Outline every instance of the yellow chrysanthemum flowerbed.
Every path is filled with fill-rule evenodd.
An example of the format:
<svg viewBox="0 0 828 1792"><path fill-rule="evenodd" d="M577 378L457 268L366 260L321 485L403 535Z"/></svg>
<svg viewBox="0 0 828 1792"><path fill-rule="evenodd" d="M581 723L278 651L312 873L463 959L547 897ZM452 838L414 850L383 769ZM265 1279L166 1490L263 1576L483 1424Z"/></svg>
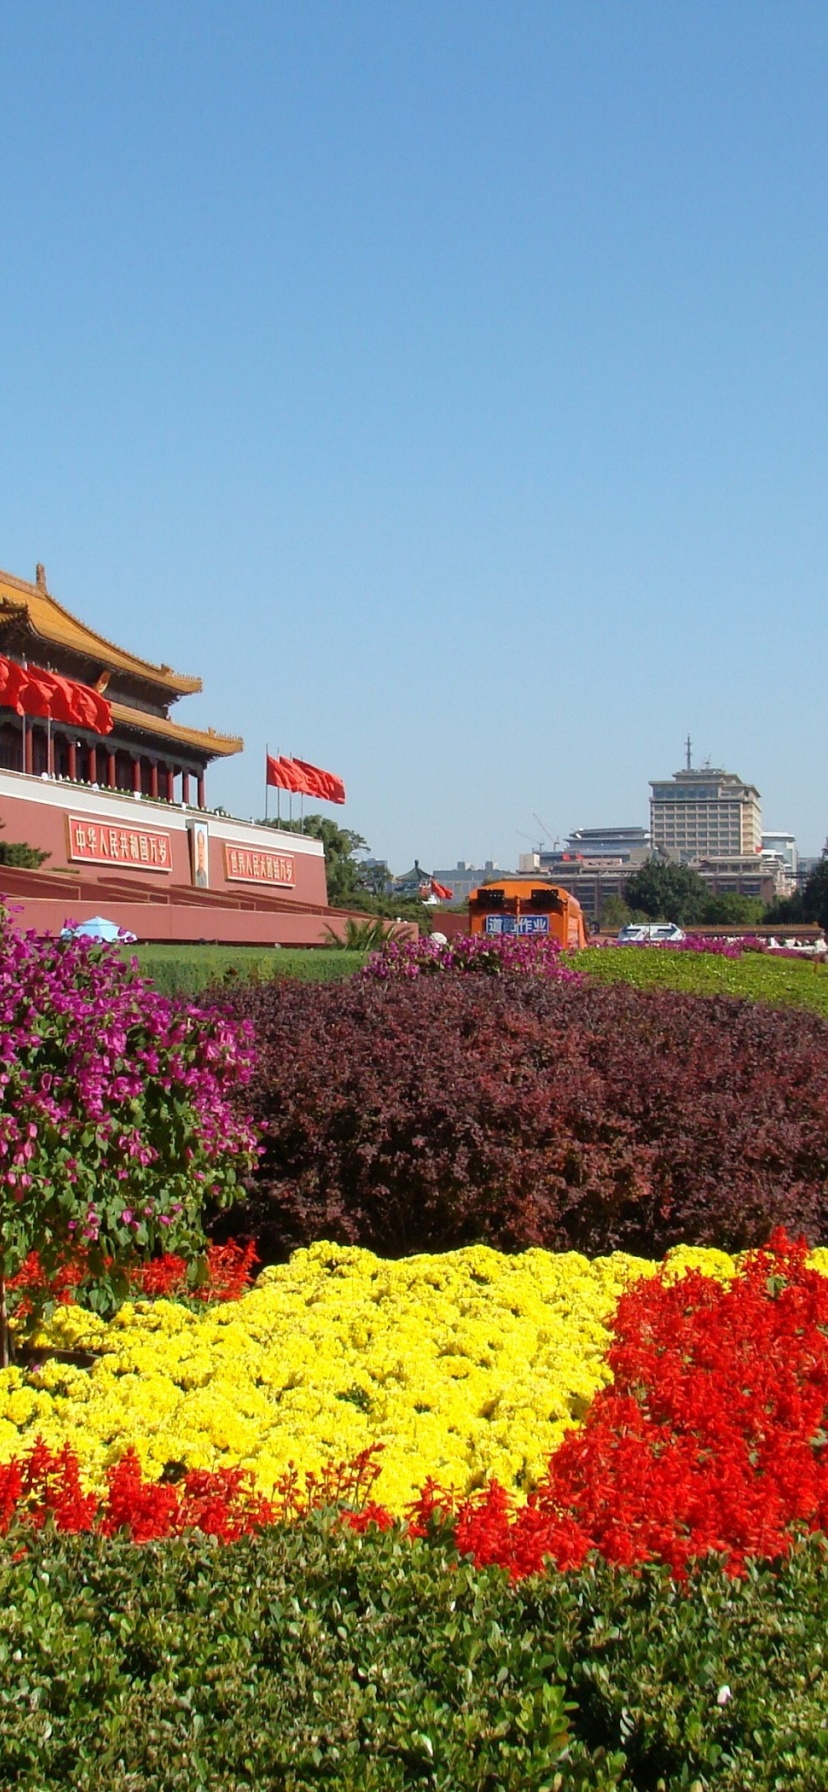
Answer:
<svg viewBox="0 0 828 1792"><path fill-rule="evenodd" d="M265 1493L292 1462L303 1472L354 1455L374 1442L385 1445L375 1497L400 1512L429 1476L466 1492L490 1475L518 1493L530 1490L566 1429L581 1420L597 1390L610 1379L605 1360L616 1301L631 1278L654 1274L657 1265L620 1253L590 1262L581 1255L532 1250L510 1257L481 1246L389 1263L364 1250L321 1243L296 1253L287 1266L265 1270L252 1290L238 1301L196 1312L166 1300L125 1305L109 1325L75 1306L57 1309L42 1340L64 1350L86 1343L101 1354L89 1371L50 1360L36 1373L13 1368L0 1372L0 1460L7 1460L41 1436L53 1450L69 1443L91 1483L100 1486L106 1467L134 1445L146 1475L157 1479L171 1461L196 1469L244 1465ZM681 1247L668 1258L668 1274L680 1275L690 1266L726 1278L735 1272L735 1260L719 1252Z"/></svg>

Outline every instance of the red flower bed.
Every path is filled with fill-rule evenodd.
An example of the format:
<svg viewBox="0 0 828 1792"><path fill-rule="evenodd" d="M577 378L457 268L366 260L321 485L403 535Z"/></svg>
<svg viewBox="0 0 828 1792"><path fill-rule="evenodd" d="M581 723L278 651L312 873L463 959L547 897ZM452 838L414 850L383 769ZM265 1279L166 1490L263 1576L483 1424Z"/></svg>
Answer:
<svg viewBox="0 0 828 1792"><path fill-rule="evenodd" d="M823 1428L828 1406L828 1280L806 1264L806 1247L777 1234L766 1251L758 1252L730 1285L694 1274L670 1285L659 1278L634 1284L619 1302L609 1360L615 1382L596 1397L581 1430L570 1432L550 1460L547 1476L526 1507L515 1509L497 1484L460 1506L455 1519L458 1546L481 1563L500 1563L516 1578L538 1569L548 1557L561 1567L579 1565L591 1548L620 1565L661 1559L680 1577L694 1557L720 1551L730 1572L740 1574L749 1555L771 1558L787 1554L795 1525L824 1530L828 1521L828 1436ZM426 1517L440 1496L432 1488L419 1519Z"/></svg>
<svg viewBox="0 0 828 1792"><path fill-rule="evenodd" d="M346 1508L345 1517L358 1531L373 1522L389 1529L392 1517L370 1500L370 1493L379 1472L377 1447L366 1450L350 1462L330 1465L319 1475L300 1476L292 1469L280 1480L270 1500L256 1493L250 1473L241 1469L177 1472L173 1464L168 1477L159 1482L145 1482L136 1452L131 1450L107 1473L107 1490L103 1499L82 1490L76 1456L68 1447L54 1455L40 1440L26 1457L0 1466L0 1535L6 1535L14 1517L37 1530L50 1520L58 1531L73 1533L95 1530L108 1537L127 1529L135 1542L170 1538L195 1528L226 1543L274 1524L296 1521L312 1510L337 1504Z"/></svg>
<svg viewBox="0 0 828 1792"><path fill-rule="evenodd" d="M243 1246L232 1241L222 1245L209 1245L206 1255L206 1280L195 1287L187 1281L187 1261L181 1256L170 1254L129 1270L129 1286L136 1295L174 1299L188 1297L207 1302L236 1300L250 1287L257 1254L253 1242ZM30 1252L18 1274L7 1280L7 1288L21 1297L14 1309L24 1317L28 1311L32 1294L45 1292L59 1304L72 1303L87 1274L83 1254L79 1253L50 1278L45 1278L36 1252Z"/></svg>

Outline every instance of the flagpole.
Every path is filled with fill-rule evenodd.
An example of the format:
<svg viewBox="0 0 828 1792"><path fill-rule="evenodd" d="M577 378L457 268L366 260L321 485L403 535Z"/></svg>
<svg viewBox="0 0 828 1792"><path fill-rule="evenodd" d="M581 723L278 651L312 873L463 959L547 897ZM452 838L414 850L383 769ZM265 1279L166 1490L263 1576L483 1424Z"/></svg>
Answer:
<svg viewBox="0 0 828 1792"><path fill-rule="evenodd" d="M269 793L268 772L269 743L266 743L266 770L265 793L265 821L267 824L268 818L268 791Z"/></svg>

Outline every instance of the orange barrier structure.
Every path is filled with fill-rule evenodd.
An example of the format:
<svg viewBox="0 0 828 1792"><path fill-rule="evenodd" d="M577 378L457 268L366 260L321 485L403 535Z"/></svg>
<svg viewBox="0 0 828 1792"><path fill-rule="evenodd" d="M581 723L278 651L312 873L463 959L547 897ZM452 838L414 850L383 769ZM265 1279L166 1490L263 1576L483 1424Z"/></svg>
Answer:
<svg viewBox="0 0 828 1792"><path fill-rule="evenodd" d="M548 883L518 879L508 879L478 887L469 898L469 924L471 934L503 935L554 938L562 948L576 949L587 944L587 932L584 915L577 898L564 888Z"/></svg>

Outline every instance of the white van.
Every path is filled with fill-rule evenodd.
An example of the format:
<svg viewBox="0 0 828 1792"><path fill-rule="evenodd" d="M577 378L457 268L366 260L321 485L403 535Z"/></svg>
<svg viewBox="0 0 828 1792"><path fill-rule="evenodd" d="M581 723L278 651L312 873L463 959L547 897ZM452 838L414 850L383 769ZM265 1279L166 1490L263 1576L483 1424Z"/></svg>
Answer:
<svg viewBox="0 0 828 1792"><path fill-rule="evenodd" d="M685 933L676 924L664 922L648 924L631 923L622 928L617 937L617 944L635 943L662 943L667 944L681 942L686 938Z"/></svg>

